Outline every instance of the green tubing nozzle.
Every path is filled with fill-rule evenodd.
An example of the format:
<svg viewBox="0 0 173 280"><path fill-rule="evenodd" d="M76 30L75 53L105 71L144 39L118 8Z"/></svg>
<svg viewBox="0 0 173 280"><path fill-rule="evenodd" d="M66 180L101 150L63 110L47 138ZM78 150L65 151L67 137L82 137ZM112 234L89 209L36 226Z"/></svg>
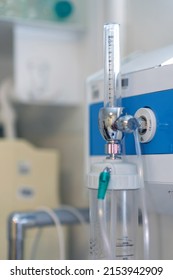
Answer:
<svg viewBox="0 0 173 280"><path fill-rule="evenodd" d="M111 169L107 167L100 173L99 180L98 194L97 197L99 199L104 199L105 197L105 196L108 186L110 179L110 177Z"/></svg>

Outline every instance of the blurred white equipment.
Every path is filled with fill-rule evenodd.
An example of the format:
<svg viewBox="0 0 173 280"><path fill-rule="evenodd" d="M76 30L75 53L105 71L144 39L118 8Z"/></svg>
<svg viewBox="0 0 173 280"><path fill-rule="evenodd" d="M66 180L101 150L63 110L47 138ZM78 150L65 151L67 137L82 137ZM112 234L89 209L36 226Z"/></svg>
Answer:
<svg viewBox="0 0 173 280"><path fill-rule="evenodd" d="M13 85L12 80L8 79L4 79L6 80L3 80L0 86L0 124L2 127L2 131L3 135L2 136L9 138L14 138L16 135L15 129L16 115L15 111L13 107L14 107L12 103Z"/></svg>
<svg viewBox="0 0 173 280"><path fill-rule="evenodd" d="M49 149L39 149L34 147L24 140L0 140L0 174L1 190L0 203L1 207L0 222L1 226L0 243L0 259L6 259L8 255L7 248L7 221L9 214L15 211L26 211L43 206L51 208L59 207L58 206L60 202L59 193L59 155L57 151ZM45 228L43 231L38 247L38 252L36 252L36 259L58 259L58 250L55 244L57 240L57 236L55 228ZM24 256L25 259L30 259L31 255L32 243L35 237L35 230L31 230L27 232L25 245Z"/></svg>

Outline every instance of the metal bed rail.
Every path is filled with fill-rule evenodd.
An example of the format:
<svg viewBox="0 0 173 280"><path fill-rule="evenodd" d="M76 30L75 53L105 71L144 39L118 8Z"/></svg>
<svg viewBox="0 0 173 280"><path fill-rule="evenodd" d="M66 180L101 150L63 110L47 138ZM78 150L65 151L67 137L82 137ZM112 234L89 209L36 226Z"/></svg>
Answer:
<svg viewBox="0 0 173 280"><path fill-rule="evenodd" d="M53 226L54 222L48 213L47 213L43 211L34 211L32 212L15 212L10 215L8 221L8 259L13 260L22 260L24 257L24 247L25 235L25 231L30 228L37 228L49 226ZM57 208L58 209L53 209L54 212L57 216L59 220L62 225L70 225L79 224L80 222L76 215L75 215L71 212L65 209ZM89 209L87 208L76 208L82 216L86 223L90 222L89 221Z"/></svg>

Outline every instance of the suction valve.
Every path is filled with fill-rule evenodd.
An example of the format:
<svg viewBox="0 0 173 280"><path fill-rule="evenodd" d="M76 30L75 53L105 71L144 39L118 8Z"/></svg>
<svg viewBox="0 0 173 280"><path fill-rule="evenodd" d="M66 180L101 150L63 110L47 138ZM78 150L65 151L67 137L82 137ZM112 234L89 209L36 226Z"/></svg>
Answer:
<svg viewBox="0 0 173 280"><path fill-rule="evenodd" d="M139 139L141 143L145 143L150 142L153 138L156 132L156 128L157 124L155 115L153 111L149 108L140 108L140 109L136 111L135 116L139 123L138 134L139 132Z"/></svg>

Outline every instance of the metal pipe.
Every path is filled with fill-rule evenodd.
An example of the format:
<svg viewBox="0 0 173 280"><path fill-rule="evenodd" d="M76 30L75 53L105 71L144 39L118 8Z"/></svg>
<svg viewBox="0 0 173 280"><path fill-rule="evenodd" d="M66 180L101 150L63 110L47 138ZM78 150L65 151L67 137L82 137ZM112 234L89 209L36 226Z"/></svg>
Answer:
<svg viewBox="0 0 173 280"><path fill-rule="evenodd" d="M24 255L24 245L25 233L26 229L37 227L53 226L54 224L53 220L51 218L46 212L40 211L36 211L32 212L15 212L10 215L8 221L8 255L10 260L22 260ZM65 209L58 208L60 209L55 209L53 210L57 216L60 221L62 225L71 225L76 224L80 222L76 216L71 212ZM89 222L89 209L87 208L79 208L77 209L83 217L86 222Z"/></svg>

